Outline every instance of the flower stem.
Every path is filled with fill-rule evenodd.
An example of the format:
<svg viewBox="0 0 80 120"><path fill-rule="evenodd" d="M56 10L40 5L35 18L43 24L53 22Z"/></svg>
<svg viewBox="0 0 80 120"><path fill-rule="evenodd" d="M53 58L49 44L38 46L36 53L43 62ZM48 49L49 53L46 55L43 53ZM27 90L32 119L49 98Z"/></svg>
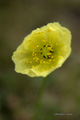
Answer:
<svg viewBox="0 0 80 120"><path fill-rule="evenodd" d="M47 82L46 78L43 78L42 81L39 91L36 102L35 107L35 112L34 116L32 120L37 120L37 116L38 116L41 103L41 101L45 87L46 83L46 80Z"/></svg>

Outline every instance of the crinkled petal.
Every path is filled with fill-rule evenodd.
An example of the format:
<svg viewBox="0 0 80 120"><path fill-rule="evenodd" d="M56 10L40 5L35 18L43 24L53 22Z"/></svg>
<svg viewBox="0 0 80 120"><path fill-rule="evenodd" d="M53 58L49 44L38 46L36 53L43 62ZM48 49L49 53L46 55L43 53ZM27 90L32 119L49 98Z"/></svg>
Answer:
<svg viewBox="0 0 80 120"><path fill-rule="evenodd" d="M45 77L53 71L58 68L61 67L64 62L69 56L71 52L71 33L67 28L63 27L57 22L53 23L50 23L45 26L42 27L32 31L31 34L30 34L24 38L24 41L22 43L13 54L12 59L14 61L15 65L15 71L19 73L26 74L32 77L41 76Z"/></svg>

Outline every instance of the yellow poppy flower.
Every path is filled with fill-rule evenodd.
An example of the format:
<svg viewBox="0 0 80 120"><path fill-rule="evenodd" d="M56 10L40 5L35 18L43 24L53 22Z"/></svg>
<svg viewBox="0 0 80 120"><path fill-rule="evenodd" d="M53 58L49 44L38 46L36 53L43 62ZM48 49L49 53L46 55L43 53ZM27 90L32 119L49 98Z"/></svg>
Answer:
<svg viewBox="0 0 80 120"><path fill-rule="evenodd" d="M66 28L61 26L59 23L55 22L54 23L50 23L45 26L42 27L32 31L31 34L30 34L24 38L24 41L22 43L13 54L12 59L14 61L15 65L15 70L16 72L29 75L31 77L41 76L45 77L57 68L62 66L62 65L64 62L69 56L71 52L71 32Z"/></svg>

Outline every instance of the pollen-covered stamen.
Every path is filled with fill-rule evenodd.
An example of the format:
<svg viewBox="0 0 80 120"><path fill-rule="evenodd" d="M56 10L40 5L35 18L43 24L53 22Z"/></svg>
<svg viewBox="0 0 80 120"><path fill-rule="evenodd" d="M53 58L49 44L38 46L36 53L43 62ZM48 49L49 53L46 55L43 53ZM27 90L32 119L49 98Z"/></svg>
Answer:
<svg viewBox="0 0 80 120"><path fill-rule="evenodd" d="M40 52L43 57L43 58L48 59L52 59L53 57L53 46L51 45L43 45L43 46L40 50Z"/></svg>
<svg viewBox="0 0 80 120"><path fill-rule="evenodd" d="M33 49L32 55L32 59L33 63L32 61L33 66L35 66L34 64L36 64L40 63L40 59L38 55L38 52L37 52L40 46L37 44L35 47L35 49ZM31 67L33 68L35 67Z"/></svg>

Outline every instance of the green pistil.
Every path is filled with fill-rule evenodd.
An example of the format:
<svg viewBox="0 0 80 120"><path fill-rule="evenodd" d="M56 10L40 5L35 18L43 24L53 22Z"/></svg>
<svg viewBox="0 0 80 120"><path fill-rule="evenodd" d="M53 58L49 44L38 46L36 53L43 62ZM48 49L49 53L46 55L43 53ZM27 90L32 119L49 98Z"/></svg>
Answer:
<svg viewBox="0 0 80 120"><path fill-rule="evenodd" d="M40 50L41 56L42 54L43 58L47 59L51 59L53 55L53 47L50 45L44 45Z"/></svg>

